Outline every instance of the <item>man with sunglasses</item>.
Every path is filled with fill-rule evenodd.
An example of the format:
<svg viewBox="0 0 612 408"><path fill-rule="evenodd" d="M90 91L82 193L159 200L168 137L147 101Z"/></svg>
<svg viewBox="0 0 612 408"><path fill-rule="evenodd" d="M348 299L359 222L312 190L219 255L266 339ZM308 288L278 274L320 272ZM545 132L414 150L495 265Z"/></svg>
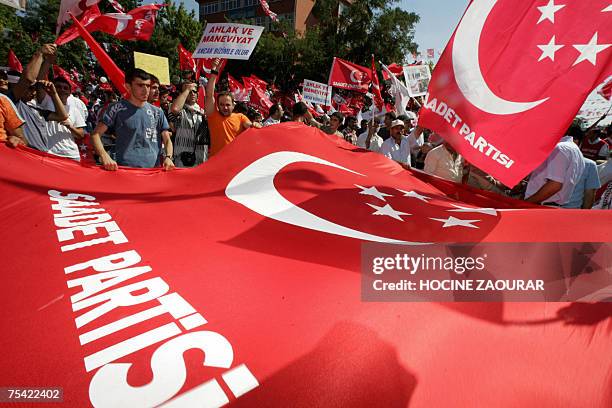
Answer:
<svg viewBox="0 0 612 408"><path fill-rule="evenodd" d="M174 162L177 167L191 167L199 165L207 159L209 138L206 118L202 109L197 103L198 91L198 85L195 83L187 82L182 85L182 91L174 100L170 108L168 119L175 133L174 140Z"/></svg>

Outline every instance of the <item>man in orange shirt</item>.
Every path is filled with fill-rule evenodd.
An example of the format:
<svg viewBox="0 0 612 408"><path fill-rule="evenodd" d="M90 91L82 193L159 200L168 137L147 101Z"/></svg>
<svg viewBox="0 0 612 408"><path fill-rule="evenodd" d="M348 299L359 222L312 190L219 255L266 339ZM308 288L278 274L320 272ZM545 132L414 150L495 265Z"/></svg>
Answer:
<svg viewBox="0 0 612 408"><path fill-rule="evenodd" d="M8 145L15 148L19 144L27 146L27 143L22 130L21 126L25 123L17 111L10 99L3 95L0 95L0 142L7 141Z"/></svg>
<svg viewBox="0 0 612 408"><path fill-rule="evenodd" d="M208 121L211 143L209 154L210 157L217 153L224 147L230 143L242 132L250 127L259 128L263 126L259 123L252 123L245 115L238 113L232 113L235 105L233 94L226 92L219 93L215 104L215 85L217 80L218 74L217 70L220 64L220 59L215 59L212 66L210 78L206 86L206 95L205 108Z"/></svg>

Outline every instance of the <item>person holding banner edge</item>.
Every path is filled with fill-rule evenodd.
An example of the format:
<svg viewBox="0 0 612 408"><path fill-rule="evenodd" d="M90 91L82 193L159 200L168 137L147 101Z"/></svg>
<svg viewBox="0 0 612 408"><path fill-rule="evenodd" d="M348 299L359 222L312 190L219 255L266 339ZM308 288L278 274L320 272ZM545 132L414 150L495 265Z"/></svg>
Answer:
<svg viewBox="0 0 612 408"><path fill-rule="evenodd" d="M231 92L220 92L215 101L215 87L219 74L218 69L221 64L221 60L215 57L211 68L209 81L206 86L206 92L205 109L208 119L210 135L210 146L209 157L211 157L231 142L241 133L245 130L251 128L262 128L261 124L252 122L243 114L233 112L235 104L234 97Z"/></svg>

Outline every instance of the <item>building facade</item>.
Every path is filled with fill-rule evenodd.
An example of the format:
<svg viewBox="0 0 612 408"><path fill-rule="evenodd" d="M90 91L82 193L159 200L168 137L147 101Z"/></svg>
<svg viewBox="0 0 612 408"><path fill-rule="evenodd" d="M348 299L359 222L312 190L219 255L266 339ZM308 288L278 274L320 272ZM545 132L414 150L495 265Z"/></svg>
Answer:
<svg viewBox="0 0 612 408"><path fill-rule="evenodd" d="M230 21L249 20L251 24L262 26L269 30L274 30L271 20L264 12L258 0L197 0L199 4L199 18L201 22L214 22L214 23ZM309 27L316 24L316 20L312 14L312 10L315 0L268 0L270 10L278 15L279 20L288 22L297 32L303 32Z"/></svg>

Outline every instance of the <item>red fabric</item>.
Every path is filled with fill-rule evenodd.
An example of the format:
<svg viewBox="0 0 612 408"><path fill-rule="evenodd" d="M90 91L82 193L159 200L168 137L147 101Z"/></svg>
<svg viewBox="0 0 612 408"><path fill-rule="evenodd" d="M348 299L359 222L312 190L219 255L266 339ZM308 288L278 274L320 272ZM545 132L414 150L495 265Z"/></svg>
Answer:
<svg viewBox="0 0 612 408"><path fill-rule="evenodd" d="M97 4L96 4L86 9L79 20L83 26L87 27L97 18L102 15ZM65 44L79 37L80 35L78 29L75 25L72 25L63 32L55 41L58 46Z"/></svg>
<svg viewBox="0 0 612 408"><path fill-rule="evenodd" d="M228 82L230 91L234 96L235 101L247 101L249 98L249 92L239 81L234 78L228 73Z"/></svg>
<svg viewBox="0 0 612 408"><path fill-rule="evenodd" d="M104 32L122 40L135 40L148 41L152 36L155 26L155 22L157 11L165 5L146 5L130 10L127 14L119 13L111 13L99 15L92 18L88 15L85 22L89 21L85 26L90 33L99 31ZM57 39L64 43L70 41L76 37L70 28Z"/></svg>
<svg viewBox="0 0 612 408"><path fill-rule="evenodd" d="M183 47L181 43L179 43L177 48L178 48L179 61L180 69L183 71L191 71L196 72L196 64L193 58L191 53Z"/></svg>
<svg viewBox="0 0 612 408"><path fill-rule="evenodd" d="M258 87L253 87L250 94L249 103L247 104L257 110L266 118L269 114L269 110L273 103L264 91Z"/></svg>
<svg viewBox="0 0 612 408"><path fill-rule="evenodd" d="M21 63L16 55L11 48L10 50L9 48L8 55L8 65L10 69L18 72L21 73L23 72L23 68Z"/></svg>
<svg viewBox="0 0 612 408"><path fill-rule="evenodd" d="M612 79L610 79L598 92L601 96L609 100L612 100Z"/></svg>
<svg viewBox="0 0 612 408"><path fill-rule="evenodd" d="M368 92L369 85L371 81L371 69L334 57L333 64L330 73L328 84L334 87L339 88L352 90L364 93Z"/></svg>
<svg viewBox="0 0 612 408"><path fill-rule="evenodd" d="M52 70L53 68L53 73L54 77L59 77L63 78L67 81L68 81L71 87L72 92L73 92L78 88L82 88L81 84L78 82L73 80L71 76L67 71L60 67L56 65L53 65Z"/></svg>
<svg viewBox="0 0 612 408"><path fill-rule="evenodd" d="M99 3L99 0L61 0L60 3L56 28L56 35L58 35L61 28L66 22L70 21L70 15L77 17L79 17L87 11L87 10L93 6L97 7L97 3Z"/></svg>
<svg viewBox="0 0 612 408"><path fill-rule="evenodd" d="M384 102L381 93L380 85L377 74L376 69L374 56L372 54L372 92L374 96L373 100L377 108L380 110L382 109Z"/></svg>
<svg viewBox="0 0 612 408"><path fill-rule="evenodd" d="M387 68L396 76L400 76L399 77L403 76L403 66L395 63L391 63ZM383 70L382 72L384 80L389 80L390 78L387 72Z"/></svg>
<svg viewBox="0 0 612 408"><path fill-rule="evenodd" d="M78 21L75 17L71 16L75 25L79 31L84 40L87 44L114 86L124 96L128 94L125 84L125 74L121 71L110 57L91 35Z"/></svg>
<svg viewBox="0 0 612 408"><path fill-rule="evenodd" d="M550 210L533 206L492 215L476 214L483 228L454 231L429 221L427 216L446 216L454 204L471 207L516 208L519 204L406 170L377 153L366 153L336 137L297 123L285 123L260 130L249 130L202 166L168 173L155 169L120 169L116 174L22 148L16 150L0 145L0 216L6 221L0 231L5 247L1 289L3 358L0 363L0 383L63 386L64 406L157 406L208 381L236 407L309 407L332 406L383 407L566 406L609 407L610 304L522 303L370 303L361 301L360 240L316 231L269 218L228 197L230 181L248 171L253 181L237 184L242 192L238 197L251 198L263 189L268 195L263 208L270 208L274 190L285 196L288 205L274 214L282 215L298 206L332 222L397 239L472 242L604 242L609 239L610 211ZM383 205L377 197L362 195L355 184L379 187L392 207L414 214L408 223L373 214L367 203ZM244 364L259 385L238 398L230 391L228 370ZM161 337L131 349L112 347L156 328ZM108 236L108 230L118 232L117 243L103 242L64 251L60 248ZM85 231L65 226L95 216L108 223ZM397 188L436 197L428 204L399 194ZM187 330L182 316L201 316L200 325ZM106 349L109 363L97 369L93 358ZM129 293L123 288L146 281L151 287ZM353 172L313 162L311 158L322 159ZM95 272L90 261L109 256ZM197 396L198 406L211 402L209 394ZM167 324L171 333L165 339L158 330ZM54 200L50 195L87 194ZM167 357L151 368L152 357ZM119 253L134 261L120 263ZM89 210L80 220L70 216ZM164 214L171 214L172 222L162 222ZM147 300L154 287L160 290ZM140 392L134 401L127 395Z"/></svg>
<svg viewBox="0 0 612 408"><path fill-rule="evenodd" d="M433 49L427 49L427 56L429 59L433 59L435 56L435 50Z"/></svg>
<svg viewBox="0 0 612 408"><path fill-rule="evenodd" d="M555 45L564 44L562 48L553 50L550 16L539 9L543 7L540 1L525 1L471 2L435 69L429 86L427 102L420 111L419 124L440 134L464 157L479 168L509 186L514 186L546 159L560 138L566 131L590 92L612 72L612 47L595 47L594 43L607 45L612 39L612 26L609 13L602 12L603 7L593 2L572 3L554 13ZM567 33L561 41L560 33Z"/></svg>

